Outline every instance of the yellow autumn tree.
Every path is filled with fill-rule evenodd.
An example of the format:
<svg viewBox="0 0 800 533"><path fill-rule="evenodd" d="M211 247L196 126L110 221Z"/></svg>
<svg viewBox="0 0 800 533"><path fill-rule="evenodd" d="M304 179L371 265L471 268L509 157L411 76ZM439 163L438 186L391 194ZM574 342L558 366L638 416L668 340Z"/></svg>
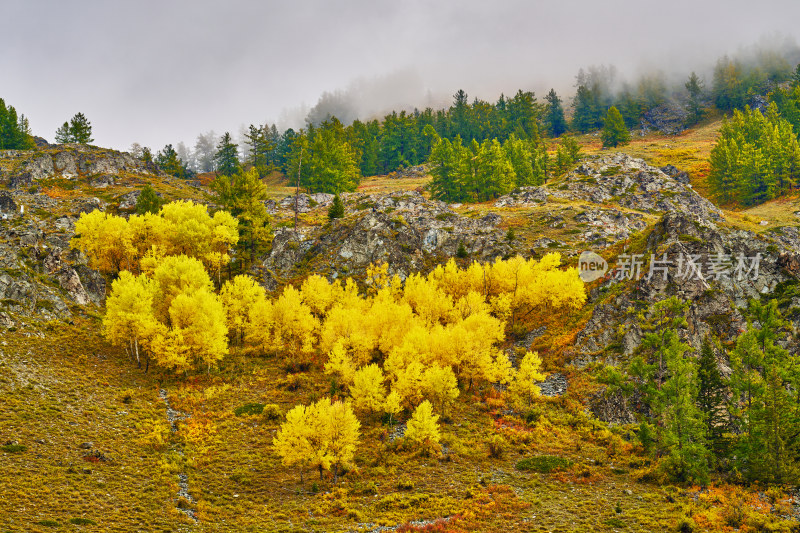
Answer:
<svg viewBox="0 0 800 533"><path fill-rule="evenodd" d="M82 214L76 223L76 235L71 241L71 246L84 252L87 256L90 267L108 274L114 274L124 269L136 273L140 272L140 261L155 247L159 249L159 256L184 255L198 259L215 272L230 260L230 250L239 241L238 221L225 211L218 211L212 217L205 206L188 200L181 200L164 205L158 214L132 215L129 219L105 213L98 210Z"/></svg>
<svg viewBox="0 0 800 533"><path fill-rule="evenodd" d="M141 367L141 359L144 352L149 351L151 338L158 333L160 324L155 317L153 303L158 291L157 284L143 275L136 276L124 270L111 286L111 291L106 303L106 313L103 319L103 327L106 338L114 345L123 345L130 358L135 358L137 366ZM149 356L146 364L149 368Z"/></svg>
<svg viewBox="0 0 800 533"><path fill-rule="evenodd" d="M384 375L381 369L378 365L374 363L356 370L350 392L353 402L354 407L358 410L369 412L378 412L384 407L386 398L386 393L384 385Z"/></svg>
<svg viewBox="0 0 800 533"><path fill-rule="evenodd" d="M339 282L329 283L326 278L316 274L313 274L303 281L300 291L303 302L311 308L313 314L319 318L324 316L328 311L338 300L342 296L343 290Z"/></svg>
<svg viewBox="0 0 800 533"><path fill-rule="evenodd" d="M167 251L168 255L184 255L196 258L205 262L209 254L213 252L227 252L239 241L238 226L238 221L226 211L219 211L210 217L206 205L194 203L190 200L180 200L163 205L159 214L164 220L170 230L166 240Z"/></svg>
<svg viewBox="0 0 800 533"><path fill-rule="evenodd" d="M324 367L325 374L332 374L339 377L339 382L345 385L350 386L353 382L356 371L356 367L343 342L337 342L329 353L328 360Z"/></svg>
<svg viewBox="0 0 800 533"><path fill-rule="evenodd" d="M439 408L440 414L446 414L448 406L458 397L459 393L456 376L450 367L444 367L434 364L423 372L421 379L421 384L424 396Z"/></svg>
<svg viewBox="0 0 800 533"><path fill-rule="evenodd" d="M324 470L332 470L336 483L342 468L350 464L359 441L359 433L360 425L349 404L341 402L333 402L327 397L309 406L297 406L287 413L287 419L278 431L272 445L286 466L299 466L302 481L304 467L318 467L321 480Z"/></svg>
<svg viewBox="0 0 800 533"><path fill-rule="evenodd" d="M385 412L389 415L389 424L394 424L393 420L396 415L402 411L402 404L401 406L402 398L395 390L391 390L386 397L383 408Z"/></svg>
<svg viewBox="0 0 800 533"><path fill-rule="evenodd" d="M245 340L248 345L254 347L262 353L266 353L273 350L272 334L275 311L273 301L263 298L255 301L248 310L248 315L244 330Z"/></svg>
<svg viewBox="0 0 800 533"><path fill-rule="evenodd" d="M430 278L427 279L419 274L411 274L405 281L403 292L403 298L413 309L416 314L428 325L439 324L445 324L452 320L454 312L454 303L452 297L439 289L437 282Z"/></svg>
<svg viewBox="0 0 800 533"><path fill-rule="evenodd" d="M540 394L540 388L537 384L545 379L545 374L540 371L541 364L541 360L537 352L527 352L521 361L517 372L514 379L509 387L509 392L518 400L529 406L532 404L534 398Z"/></svg>
<svg viewBox="0 0 800 533"><path fill-rule="evenodd" d="M334 477L334 483L338 483L338 478L342 469L351 465L359 439L360 424L348 402L337 402L331 403L330 401L325 413L325 424L328 453L330 457L330 464Z"/></svg>
<svg viewBox="0 0 800 533"><path fill-rule="evenodd" d="M439 415L434 415L431 403L427 399L416 408L407 423L404 438L410 444L421 449L426 452L438 452L440 449L440 440L441 436L438 426Z"/></svg>
<svg viewBox="0 0 800 533"><path fill-rule="evenodd" d="M233 338L243 342L251 310L256 303L266 299L266 291L249 275L236 275L234 279L225 283L220 292L220 298L225 308L228 328Z"/></svg>
<svg viewBox="0 0 800 533"><path fill-rule="evenodd" d="M421 399L422 391L422 377L424 370L424 365L417 359L397 368L394 372L394 380L392 384L392 389L399 397L405 406L412 407L417 405Z"/></svg>
<svg viewBox="0 0 800 533"><path fill-rule="evenodd" d="M313 315L309 306L303 303L300 292L289 284L275 302L273 310L273 346L277 351L285 354L290 353L307 355L313 352L319 328L319 321Z"/></svg>
<svg viewBox="0 0 800 533"><path fill-rule="evenodd" d="M304 469L312 464L314 451L311 439L312 429L309 418L309 407L298 405L287 412L285 421L278 430L273 441L273 446L285 466L297 466L299 470L301 483L303 482Z"/></svg>
<svg viewBox="0 0 800 533"><path fill-rule="evenodd" d="M78 249L87 256L89 267L107 274L114 274L124 269L130 270L134 264L136 251L132 243L128 223L124 218L108 214L97 209L89 213L82 213L75 224L75 235L70 242L71 247Z"/></svg>
<svg viewBox="0 0 800 533"><path fill-rule="evenodd" d="M228 332L224 308L217 295L206 290L198 290L190 293L182 293L175 297L170 306L169 311L173 330L179 331L188 352L192 354L193 360L189 363L193 366L205 365L207 370L216 365L228 352L227 338Z"/></svg>
<svg viewBox="0 0 800 533"><path fill-rule="evenodd" d="M155 304L157 317L164 323L169 323L169 310L173 300L180 294L188 295L201 290L208 292L213 291L213 284L203 265L198 259L184 255L168 256L161 258L158 265L153 271L152 277L159 287L159 296Z"/></svg>

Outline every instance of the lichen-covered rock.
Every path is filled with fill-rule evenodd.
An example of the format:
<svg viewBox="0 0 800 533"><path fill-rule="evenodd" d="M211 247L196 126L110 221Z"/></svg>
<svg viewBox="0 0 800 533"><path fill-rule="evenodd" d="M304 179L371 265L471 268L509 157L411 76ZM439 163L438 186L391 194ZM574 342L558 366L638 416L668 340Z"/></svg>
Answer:
<svg viewBox="0 0 800 533"><path fill-rule="evenodd" d="M645 253L641 255L641 275L628 280L630 257L624 269L619 266L619 258L608 279L590 293L590 301L598 302L588 323L578 335L575 346L575 362L581 365L597 359L614 359L620 355L628 356L637 348L642 335L635 314L628 310L641 311L646 306L666 298L676 296L690 303L691 328L685 332L685 340L698 349L706 335L714 335L725 341L733 340L747 325L740 311L751 300L773 292L779 283L791 280L792 257L800 252L800 239L791 237L781 232L766 236L746 231L725 229L679 212L666 214L649 235ZM776 253L775 238L778 234L783 238L784 253ZM611 291L612 286L623 282L631 287L625 291ZM660 260L666 256L666 263L657 264L651 261L651 255ZM689 258L697 265L697 270L692 269ZM624 275L626 279L613 279Z"/></svg>
<svg viewBox="0 0 800 533"><path fill-rule="evenodd" d="M24 151L3 151L3 166L0 170L0 182L5 181L11 189L27 187L39 181L52 178L71 179L88 179L94 186L103 187L113 183L117 176L122 173L157 176L165 176L155 164L142 161L127 153L83 145L69 144L54 146L50 145L36 150Z"/></svg>
<svg viewBox="0 0 800 533"><path fill-rule="evenodd" d="M454 256L462 243L470 258L485 260L512 253L513 247L505 240L505 233L497 227L501 217L491 213L479 219L458 215L445 203L426 199L416 191L381 195L347 194L342 195L348 214L346 218L332 221L321 227L304 228L296 234L292 228L280 228L276 231L271 252L261 266L276 279L287 279L293 277L299 265L335 277L363 270L371 263L386 261L390 266L390 272L403 278L411 272L427 270L430 266ZM290 198L282 200L278 205L291 205Z"/></svg>

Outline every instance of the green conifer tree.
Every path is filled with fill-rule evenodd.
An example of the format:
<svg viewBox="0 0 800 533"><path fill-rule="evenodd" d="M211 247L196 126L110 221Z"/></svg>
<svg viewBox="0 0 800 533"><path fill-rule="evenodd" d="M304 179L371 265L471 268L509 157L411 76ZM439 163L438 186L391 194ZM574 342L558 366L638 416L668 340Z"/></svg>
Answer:
<svg viewBox="0 0 800 533"><path fill-rule="evenodd" d="M608 111L601 136L603 148L605 148L628 144L630 141L630 134L626 126L622 116L615 106L611 106Z"/></svg>

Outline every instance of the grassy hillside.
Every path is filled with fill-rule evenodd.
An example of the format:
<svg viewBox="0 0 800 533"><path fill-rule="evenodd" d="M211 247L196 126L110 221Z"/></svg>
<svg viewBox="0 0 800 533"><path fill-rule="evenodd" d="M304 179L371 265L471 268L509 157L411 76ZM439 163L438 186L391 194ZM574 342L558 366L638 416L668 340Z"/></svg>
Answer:
<svg viewBox="0 0 800 533"><path fill-rule="evenodd" d="M547 325L547 333L532 344L545 357L545 371L565 373L570 385L564 396L542 397L528 413L514 412L499 389L488 386L463 391L442 423L443 453L429 456L404 446L399 427L375 415L361 418L362 435L352 469L335 486L331 476L308 471L301 482L298 470L283 466L272 448L272 439L290 407L338 394L318 357L302 370L278 356L254 356L235 345L219 369L176 377L152 367L147 374L101 337L100 310L84 309L69 324L29 319L24 327L2 331L0 349L0 532L91 531L601 531L792 531L793 500L790 491L739 487L734 477L705 488L667 485L636 441L633 427L607 425L589 417L587 405L600 388L583 372L563 364L562 352L591 314L595 301L565 323L545 319L529 328ZM479 218L493 211L501 216L500 228L511 231L520 248L529 249L543 237L559 242L551 248L567 253L579 252L587 202L554 199L535 207L499 208L489 203L456 207L458 214ZM658 165L672 164L690 173L694 189L706 195L707 156L721 122L713 119L678 136L647 135L618 150ZM55 199L96 196L112 204L121 196L149 182L167 199L206 197L202 191L178 180L121 176L114 185L98 188L66 179L40 183L41 191ZM795 224L800 198L786 198L744 211L732 209L725 212L728 225L757 231ZM422 189L430 178L365 177L357 192L376 194ZM274 175L267 180L271 199L280 200L294 189ZM580 136L585 154L601 154L599 136ZM323 226L328 220L318 211L300 215L300 225ZM603 206L639 216L650 228L660 217L611 205Z"/></svg>

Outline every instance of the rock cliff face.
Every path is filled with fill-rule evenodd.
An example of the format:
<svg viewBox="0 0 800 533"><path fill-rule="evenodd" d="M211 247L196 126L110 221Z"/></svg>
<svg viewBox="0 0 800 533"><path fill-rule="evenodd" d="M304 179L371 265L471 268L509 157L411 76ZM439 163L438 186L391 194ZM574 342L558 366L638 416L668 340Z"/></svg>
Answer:
<svg viewBox="0 0 800 533"><path fill-rule="evenodd" d="M69 305L101 304L105 296L105 282L102 276L86 267L85 262L73 251L69 249L69 241L74 231L74 218L64 217L47 222L33 217L16 214L0 222L0 307L0 311L15 313L20 316L38 315L46 319L68 319L73 315ZM6 322L12 325L14 321L6 315Z"/></svg>
<svg viewBox="0 0 800 533"><path fill-rule="evenodd" d="M721 221L723 216L718 208L694 191L682 173L673 167L664 167L664 170L649 165L642 160L623 154L614 154L584 161L573 171L568 174L564 182L556 186L526 187L498 199L494 205L498 207L521 207L546 203L555 199L577 200L602 205L612 204L629 209L650 213L684 212L703 219ZM668 175L665 170L671 173L676 177Z"/></svg>
<svg viewBox="0 0 800 533"><path fill-rule="evenodd" d="M297 233L291 228L281 228L276 232L271 251L261 266L268 274L266 278L272 287L296 275L298 264L334 278L363 271L369 264L384 261L390 265L390 272L404 278L411 272L427 270L431 266L456 255L459 245L463 245L469 257L480 260L487 260L512 253L513 248L505 239L505 232L497 228L500 217L491 213L479 218L459 216L445 203L426 199L416 191L380 195L342 194L348 216L317 227L299 229ZM311 195L316 197L314 209L326 209L332 198L323 198L319 195ZM294 201L292 197L278 203L280 207L293 209ZM301 196L300 208L309 212L309 197Z"/></svg>
<svg viewBox="0 0 800 533"><path fill-rule="evenodd" d="M57 145L38 150L24 151L3 151L0 166L0 183L12 189L30 186L39 181L54 178L69 179L87 179L94 187L103 187L114 183L115 178L123 173L134 174L163 175L154 163L146 163L126 153L80 145Z"/></svg>

